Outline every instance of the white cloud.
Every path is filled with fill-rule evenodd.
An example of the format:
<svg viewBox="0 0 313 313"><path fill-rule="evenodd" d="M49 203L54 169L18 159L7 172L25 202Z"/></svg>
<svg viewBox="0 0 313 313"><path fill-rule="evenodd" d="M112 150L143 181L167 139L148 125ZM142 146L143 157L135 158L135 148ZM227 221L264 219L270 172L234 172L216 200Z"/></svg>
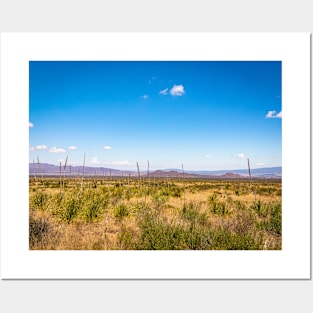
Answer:
<svg viewBox="0 0 313 313"><path fill-rule="evenodd" d="M245 159L245 154L244 153L240 153L236 155L238 157L243 159L244 157Z"/></svg>
<svg viewBox="0 0 313 313"><path fill-rule="evenodd" d="M148 99L149 96L147 95L143 95L142 98L144 99Z"/></svg>
<svg viewBox="0 0 313 313"><path fill-rule="evenodd" d="M70 146L69 145L68 150L76 150L78 148L75 146Z"/></svg>
<svg viewBox="0 0 313 313"><path fill-rule="evenodd" d="M102 148L105 150L111 150L112 149L111 146L109 146L107 145Z"/></svg>
<svg viewBox="0 0 313 313"><path fill-rule="evenodd" d="M105 162L102 164L109 165L121 165L119 166L131 165L131 164L130 162L126 160L121 160L123 161L115 161L109 162Z"/></svg>
<svg viewBox="0 0 313 313"><path fill-rule="evenodd" d="M38 145L34 148L37 150L46 150L48 147L45 145Z"/></svg>
<svg viewBox="0 0 313 313"><path fill-rule="evenodd" d="M29 149L30 151L41 150L46 150L48 147L45 145L39 145L35 146L29 145Z"/></svg>
<svg viewBox="0 0 313 313"><path fill-rule="evenodd" d="M66 152L66 150L62 148L58 148L54 147L50 149L49 152L54 153L62 153Z"/></svg>
<svg viewBox="0 0 313 313"><path fill-rule="evenodd" d="M162 95L167 95L168 93L168 88L166 88L162 90L158 93Z"/></svg>
<svg viewBox="0 0 313 313"><path fill-rule="evenodd" d="M130 165L132 164L128 161L124 160L122 161L113 161L112 164L117 165Z"/></svg>
<svg viewBox="0 0 313 313"><path fill-rule="evenodd" d="M74 162L71 161L67 163L69 164L68 165L74 166L81 165L82 165L82 162L76 161L72 161Z"/></svg>
<svg viewBox="0 0 313 313"><path fill-rule="evenodd" d="M277 112L273 110L274 111L268 111L268 112L265 117L266 118L282 118L282 112L281 110L278 114Z"/></svg>
<svg viewBox="0 0 313 313"><path fill-rule="evenodd" d="M185 93L184 86L182 85L174 85L170 91L170 94L173 96L181 96Z"/></svg>
<svg viewBox="0 0 313 313"><path fill-rule="evenodd" d="M30 122L29 123L29 128L33 128L34 126L34 124Z"/></svg>
<svg viewBox="0 0 313 313"><path fill-rule="evenodd" d="M91 161L91 164L100 164L99 158L97 157L93 157Z"/></svg>

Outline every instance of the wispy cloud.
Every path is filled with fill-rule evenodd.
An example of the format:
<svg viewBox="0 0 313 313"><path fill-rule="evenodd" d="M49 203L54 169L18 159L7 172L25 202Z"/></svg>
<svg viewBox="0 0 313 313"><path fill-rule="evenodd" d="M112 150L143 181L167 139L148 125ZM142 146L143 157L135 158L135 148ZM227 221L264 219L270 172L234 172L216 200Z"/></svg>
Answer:
<svg viewBox="0 0 313 313"><path fill-rule="evenodd" d="M111 150L112 148L113 147L107 145L102 148L105 150Z"/></svg>
<svg viewBox="0 0 313 313"><path fill-rule="evenodd" d="M38 145L34 148L37 150L46 150L48 147L45 145Z"/></svg>
<svg viewBox="0 0 313 313"><path fill-rule="evenodd" d="M243 153L238 153L240 154L236 154L236 156L242 159L245 158L245 154Z"/></svg>
<svg viewBox="0 0 313 313"><path fill-rule="evenodd" d="M158 78L155 76L153 76L148 82L148 84L150 84L155 80Z"/></svg>
<svg viewBox="0 0 313 313"><path fill-rule="evenodd" d="M273 110L274 111L268 111L268 112L265 117L266 118L282 118L282 112L281 110L278 114L277 112Z"/></svg>
<svg viewBox="0 0 313 313"><path fill-rule="evenodd" d="M53 147L48 151L51 153L63 153L67 151L63 148L59 148Z"/></svg>
<svg viewBox="0 0 313 313"><path fill-rule="evenodd" d="M162 90L158 93L162 95L167 95L168 93L168 88L166 88Z"/></svg>
<svg viewBox="0 0 313 313"><path fill-rule="evenodd" d="M132 164L128 161L124 160L122 161L113 161L112 164L117 165L130 165Z"/></svg>
<svg viewBox="0 0 313 313"><path fill-rule="evenodd" d="M29 123L29 128L33 128L34 126L34 124L30 122Z"/></svg>
<svg viewBox="0 0 313 313"><path fill-rule="evenodd" d="M102 164L109 165L117 165L122 166L131 165L132 163L126 160L121 160L123 161L115 161L109 162L105 162Z"/></svg>
<svg viewBox="0 0 313 313"><path fill-rule="evenodd" d="M29 145L29 149L30 151L41 150L45 150L49 148L45 145L39 145L35 146Z"/></svg>
<svg viewBox="0 0 313 313"><path fill-rule="evenodd" d="M76 161L69 161L68 164L72 166L82 165L82 162Z"/></svg>
<svg viewBox="0 0 313 313"><path fill-rule="evenodd" d="M96 165L97 163L97 165L101 163L98 157L96 156L94 157L92 157L90 165L91 164Z"/></svg>
<svg viewBox="0 0 313 313"><path fill-rule="evenodd" d="M170 91L170 94L173 96L182 96L185 92L184 86L180 84L181 85L174 85Z"/></svg>
<svg viewBox="0 0 313 313"><path fill-rule="evenodd" d="M68 150L76 150L78 148L75 146L70 146L69 145Z"/></svg>

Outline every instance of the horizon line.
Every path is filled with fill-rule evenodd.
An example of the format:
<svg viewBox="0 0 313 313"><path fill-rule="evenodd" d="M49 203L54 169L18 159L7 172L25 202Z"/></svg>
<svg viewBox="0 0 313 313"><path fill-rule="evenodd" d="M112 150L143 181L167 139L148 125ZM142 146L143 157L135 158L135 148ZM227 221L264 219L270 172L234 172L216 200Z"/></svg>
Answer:
<svg viewBox="0 0 313 313"><path fill-rule="evenodd" d="M227 168L211 169L189 169L184 167L184 170L181 169L183 168L173 167L153 167L148 170L152 171L165 170L177 171L206 171L210 172L219 171L225 171L248 170L248 165L247 167L239 168L225 169ZM136 172L138 171L136 165L134 165L134 169L126 168L122 169L98 164L100 165L72 164L67 164L66 167L83 167L96 168L94 169L101 168L114 170L123 171L132 171ZM29 165L41 165L45 164L50 165L57 167L61 167L60 166L64 168L65 164L56 164L43 162L29 162ZM255 167L251 167L251 170L263 169L274 168L282 168L282 165L278 165L276 166L271 166ZM147 169L143 170L140 170L143 172L148 171Z"/></svg>

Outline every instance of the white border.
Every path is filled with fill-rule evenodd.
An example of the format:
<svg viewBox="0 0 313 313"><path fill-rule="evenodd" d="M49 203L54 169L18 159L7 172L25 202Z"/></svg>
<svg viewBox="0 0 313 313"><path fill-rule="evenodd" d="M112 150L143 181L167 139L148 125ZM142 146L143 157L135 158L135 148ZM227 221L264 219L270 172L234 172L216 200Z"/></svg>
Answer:
<svg viewBox="0 0 313 313"><path fill-rule="evenodd" d="M2 279L38 279L42 278L75 279L147 279L151 278L184 279L310 279L310 34L301 33L170 33L4 33L1 36L1 275ZM165 60L282 60L283 65L283 251L69 251L28 251L28 61L33 60Z"/></svg>

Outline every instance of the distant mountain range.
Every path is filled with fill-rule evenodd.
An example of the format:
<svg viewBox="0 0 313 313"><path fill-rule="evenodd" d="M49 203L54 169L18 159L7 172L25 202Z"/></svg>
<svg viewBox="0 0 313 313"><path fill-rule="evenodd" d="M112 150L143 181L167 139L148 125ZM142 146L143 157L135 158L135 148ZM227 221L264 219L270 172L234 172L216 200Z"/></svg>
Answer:
<svg viewBox="0 0 313 313"><path fill-rule="evenodd" d="M215 170L209 171L205 170L201 171L186 171L184 172L199 175L206 175L219 176L231 173L232 174L238 174L244 176L249 176L249 174L248 169L235 169L231 170ZM253 176L270 177L274 176L277 177L281 177L282 175L282 167L269 167L267 168L257 168L251 169L251 175ZM163 171L173 171L182 172L182 170L180 169L168 169Z"/></svg>
<svg viewBox="0 0 313 313"><path fill-rule="evenodd" d="M58 166L46 163L29 163L29 174L32 175L35 173L37 175L41 175L41 173L44 175L60 175L60 170L63 176L64 173L68 175L82 175L84 172L84 175L112 175L112 176L116 175L120 175L124 173L128 175L128 173L134 173L136 172L125 171L123 172L119 170L115 169L101 167L75 166L68 165L64 171L64 165Z"/></svg>
<svg viewBox="0 0 313 313"><path fill-rule="evenodd" d="M64 166L58 166L46 163L29 163L29 175L46 176L51 176L60 175L60 170L62 175L71 175L75 176L83 174L87 176L129 176L127 175L138 176L137 171L123 171L115 169L102 167L74 166L67 166L64 170ZM193 171L185 170L184 172L180 169L166 169L162 170L150 171L149 174L145 171L139 173L143 176L156 177L174 177L197 178L245 178L249 177L248 169L244 170L242 169L206 171L207 170L199 171ZM270 178L282 178L282 167L271 167L269 168L261 168L251 169L251 174L253 177Z"/></svg>

